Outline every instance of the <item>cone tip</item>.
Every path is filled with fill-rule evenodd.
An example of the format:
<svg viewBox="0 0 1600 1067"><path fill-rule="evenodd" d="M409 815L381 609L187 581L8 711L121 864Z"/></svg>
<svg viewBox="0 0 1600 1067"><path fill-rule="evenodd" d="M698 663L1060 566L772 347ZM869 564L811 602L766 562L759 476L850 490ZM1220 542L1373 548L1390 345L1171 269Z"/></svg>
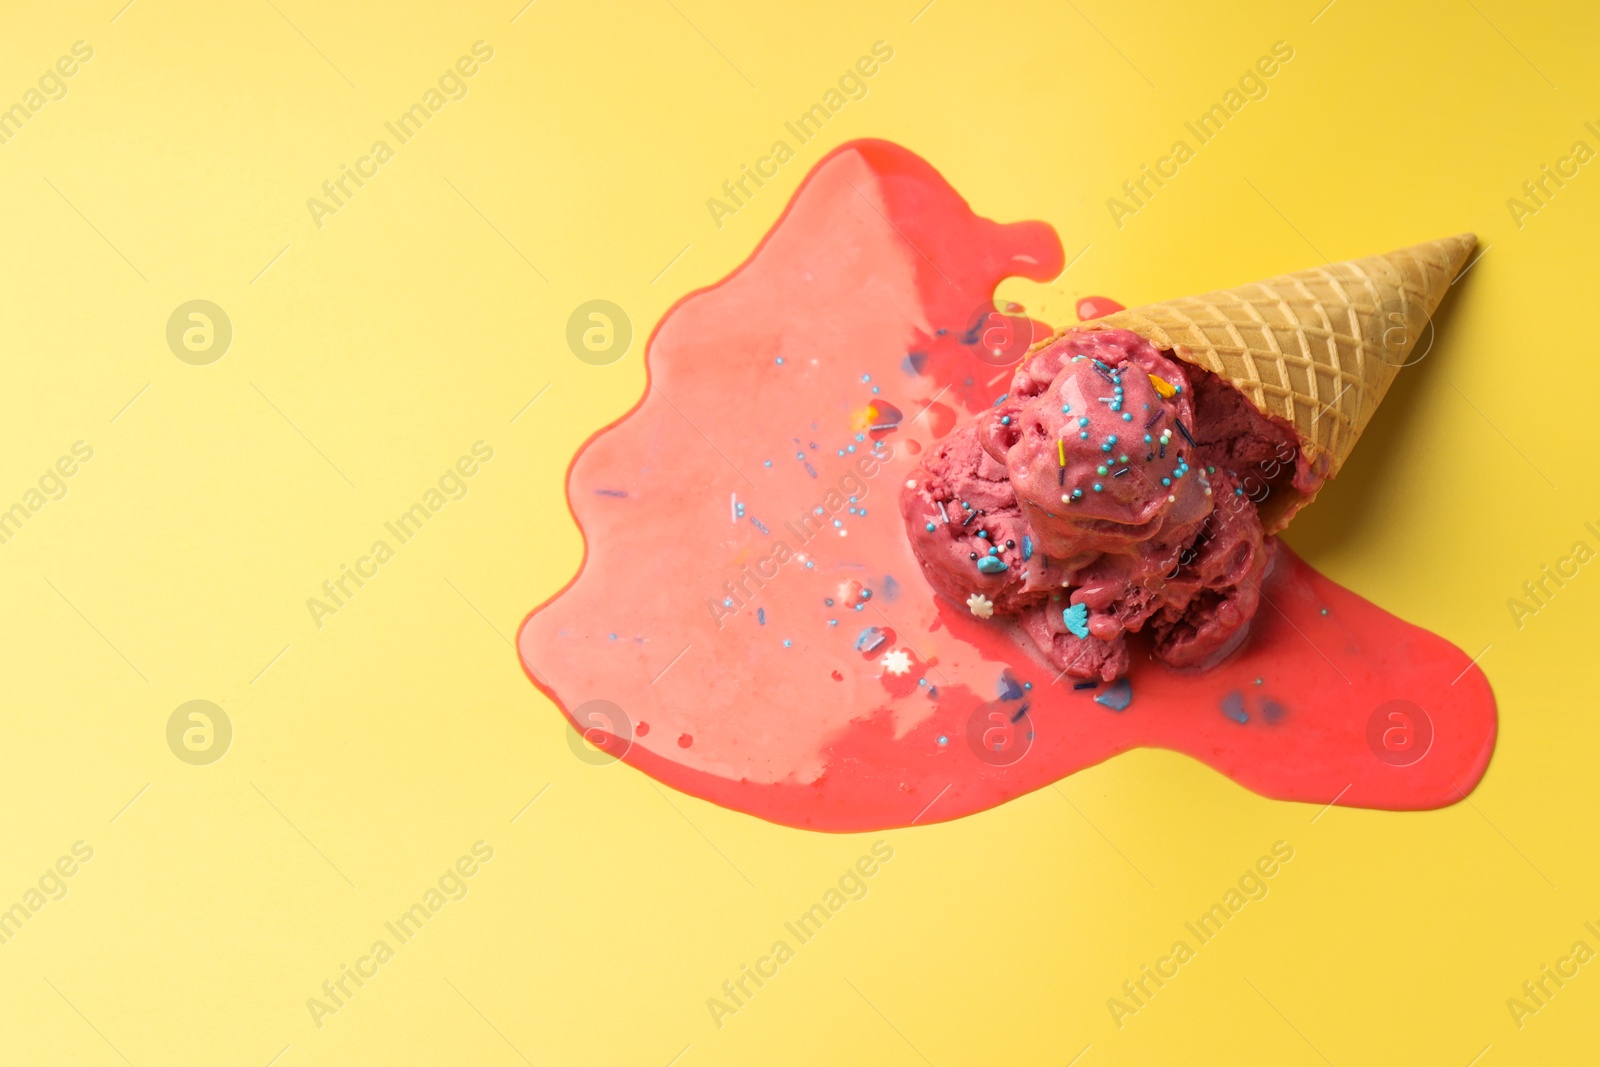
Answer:
<svg viewBox="0 0 1600 1067"><path fill-rule="evenodd" d="M1449 276L1452 281L1466 263L1477 244L1477 238L1475 233L1468 231L1441 239L1435 243L1445 245L1449 253Z"/></svg>

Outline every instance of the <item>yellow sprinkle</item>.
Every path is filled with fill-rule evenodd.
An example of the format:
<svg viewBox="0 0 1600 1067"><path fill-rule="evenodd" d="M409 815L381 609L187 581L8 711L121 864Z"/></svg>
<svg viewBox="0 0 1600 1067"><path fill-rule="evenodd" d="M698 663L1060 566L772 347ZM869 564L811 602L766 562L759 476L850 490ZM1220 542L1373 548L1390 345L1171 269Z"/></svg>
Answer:
<svg viewBox="0 0 1600 1067"><path fill-rule="evenodd" d="M1065 466L1064 440L1058 438L1058 451L1059 465L1063 467Z"/></svg>
<svg viewBox="0 0 1600 1067"><path fill-rule="evenodd" d="M1175 386L1156 375L1150 374L1148 376L1151 383L1161 397L1165 399L1170 398L1176 394L1177 390Z"/></svg>

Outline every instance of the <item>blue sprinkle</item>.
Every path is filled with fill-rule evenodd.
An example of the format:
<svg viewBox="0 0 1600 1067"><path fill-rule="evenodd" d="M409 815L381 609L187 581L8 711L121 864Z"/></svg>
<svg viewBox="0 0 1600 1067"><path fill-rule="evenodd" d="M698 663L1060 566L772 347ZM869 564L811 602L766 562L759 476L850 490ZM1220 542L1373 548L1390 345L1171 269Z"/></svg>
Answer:
<svg viewBox="0 0 1600 1067"><path fill-rule="evenodd" d="M1078 682L1073 685L1074 690L1078 690L1093 689L1097 687L1099 683L1094 680L1088 680L1086 681Z"/></svg>
<svg viewBox="0 0 1600 1067"><path fill-rule="evenodd" d="M733 600L730 598L725 598L724 603L723 601L725 607L733 607Z"/></svg>
<svg viewBox="0 0 1600 1067"><path fill-rule="evenodd" d="M804 566L808 569L813 569L815 565L815 561L811 560L807 560Z"/></svg>
<svg viewBox="0 0 1600 1067"><path fill-rule="evenodd" d="M1088 431L1084 430L1079 433L1080 439L1088 439L1090 435Z"/></svg>
<svg viewBox="0 0 1600 1067"><path fill-rule="evenodd" d="M758 608L757 617L759 625L764 625L766 620L764 608Z"/></svg>
<svg viewBox="0 0 1600 1067"><path fill-rule="evenodd" d="M948 741L948 737L942 735L937 738L937 743L941 746L947 745Z"/></svg>
<svg viewBox="0 0 1600 1067"><path fill-rule="evenodd" d="M881 391L879 386L874 385L871 390L874 395L878 395Z"/></svg>
<svg viewBox="0 0 1600 1067"><path fill-rule="evenodd" d="M1005 562L994 556L986 556L977 561L977 569L981 572L987 574L1001 573L1009 569Z"/></svg>
<svg viewBox="0 0 1600 1067"><path fill-rule="evenodd" d="M1132 417L1131 413L1124 412L1122 416L1124 421L1131 421Z"/></svg>
<svg viewBox="0 0 1600 1067"><path fill-rule="evenodd" d="M864 384L870 382L871 378L870 374L864 374L861 376L861 380Z"/></svg>
<svg viewBox="0 0 1600 1067"><path fill-rule="evenodd" d="M994 402L992 406L997 407L1006 400L1009 394L1001 394Z"/></svg>
<svg viewBox="0 0 1600 1067"><path fill-rule="evenodd" d="M925 528L927 532L934 532L936 528L936 524L931 522L927 523Z"/></svg>
<svg viewBox="0 0 1600 1067"><path fill-rule="evenodd" d="M1113 682L1105 692L1094 697L1094 701L1117 712L1121 712L1127 708L1131 702L1132 696L1131 685L1127 678L1120 678Z"/></svg>
<svg viewBox="0 0 1600 1067"><path fill-rule="evenodd" d="M783 639L783 647L787 648L792 647L792 640L787 638Z"/></svg>
<svg viewBox="0 0 1600 1067"><path fill-rule="evenodd" d="M1069 632L1081 639L1087 638L1089 634L1087 623L1088 610L1086 605L1079 603L1071 606L1063 611L1063 621Z"/></svg>
<svg viewBox="0 0 1600 1067"><path fill-rule="evenodd" d="M1078 420L1078 424L1082 427L1086 427L1089 423L1089 418L1080 416Z"/></svg>
<svg viewBox="0 0 1600 1067"><path fill-rule="evenodd" d="M834 606L834 602L833 598L829 597L825 597L824 600L825 605L830 607Z"/></svg>
<svg viewBox="0 0 1600 1067"><path fill-rule="evenodd" d="M775 361L777 365L783 365L784 361L784 358L780 356L781 357L776 357Z"/></svg>
<svg viewBox="0 0 1600 1067"><path fill-rule="evenodd" d="M1001 700L1008 701L1014 701L1021 700L1023 696L1023 689L1008 669L1002 672L997 682L998 695Z"/></svg>
<svg viewBox="0 0 1600 1067"><path fill-rule="evenodd" d="M885 575L883 582L883 595L885 600L890 603L894 603L897 599L899 594L899 584L891 575Z"/></svg>
<svg viewBox="0 0 1600 1067"><path fill-rule="evenodd" d="M855 642L855 650L860 651L871 651L877 648L887 640L887 635L879 628L874 625L861 631Z"/></svg>
<svg viewBox="0 0 1600 1067"><path fill-rule="evenodd" d="M832 520L832 525L836 528L841 528L843 524L841 519Z"/></svg>
<svg viewBox="0 0 1600 1067"><path fill-rule="evenodd" d="M828 619L827 622L828 626L833 627L837 626L838 622L837 619Z"/></svg>
<svg viewBox="0 0 1600 1067"><path fill-rule="evenodd" d="M1002 425L1009 425L1011 421L1010 416L1003 416L1000 421Z"/></svg>
<svg viewBox="0 0 1600 1067"><path fill-rule="evenodd" d="M1033 543L1030 536L1024 535L1022 542L1023 561L1030 560L1033 552Z"/></svg>
<svg viewBox="0 0 1600 1067"><path fill-rule="evenodd" d="M1221 702L1221 709L1224 715L1231 720L1244 725L1250 719L1244 707L1242 694L1236 690L1230 692L1224 696Z"/></svg>
<svg viewBox="0 0 1600 1067"><path fill-rule="evenodd" d="M1095 482L1092 487L1095 492L1100 492L1103 488L1101 483Z"/></svg>

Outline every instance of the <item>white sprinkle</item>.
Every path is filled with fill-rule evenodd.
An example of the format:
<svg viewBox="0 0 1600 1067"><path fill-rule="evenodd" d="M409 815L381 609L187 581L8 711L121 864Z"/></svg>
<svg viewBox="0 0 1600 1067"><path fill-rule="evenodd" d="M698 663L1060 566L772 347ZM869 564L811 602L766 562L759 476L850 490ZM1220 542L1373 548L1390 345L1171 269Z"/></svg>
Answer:
<svg viewBox="0 0 1600 1067"><path fill-rule="evenodd" d="M917 483L913 480L908 480L906 483L906 487L912 489L916 489Z"/></svg>

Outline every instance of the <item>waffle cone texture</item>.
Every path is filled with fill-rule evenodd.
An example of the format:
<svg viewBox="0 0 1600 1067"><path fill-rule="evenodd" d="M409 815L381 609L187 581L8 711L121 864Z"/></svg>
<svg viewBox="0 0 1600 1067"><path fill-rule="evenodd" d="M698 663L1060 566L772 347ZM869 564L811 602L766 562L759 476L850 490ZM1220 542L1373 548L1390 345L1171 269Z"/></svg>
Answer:
<svg viewBox="0 0 1600 1067"><path fill-rule="evenodd" d="M1261 412L1293 427L1312 469L1330 478L1337 474L1402 366L1409 362L1420 339L1431 345L1431 317L1477 243L1474 234L1466 233L1360 259L1339 262L1213 292L1135 307L1070 327L1074 330L1129 329L1188 363L1205 368L1232 384ZM1281 528L1311 498L1290 489L1261 510L1269 533Z"/></svg>

